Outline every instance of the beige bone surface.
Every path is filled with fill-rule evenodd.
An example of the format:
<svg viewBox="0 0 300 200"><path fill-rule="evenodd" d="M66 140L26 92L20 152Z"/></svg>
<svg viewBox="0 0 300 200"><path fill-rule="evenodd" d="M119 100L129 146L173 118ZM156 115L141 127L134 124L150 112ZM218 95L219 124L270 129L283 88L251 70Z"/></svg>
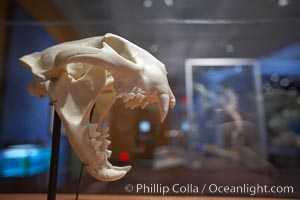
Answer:
<svg viewBox="0 0 300 200"><path fill-rule="evenodd" d="M167 78L167 73L164 65L148 52L125 39L119 36L109 33L103 36L90 38L69 42L59 44L46 49L40 52L33 53L20 58L20 62L34 74L34 81L28 85L28 90L31 95L42 97L49 95L56 111L60 117L66 130L70 144L80 159L82 163L86 164L87 171L95 178L104 181L112 181L120 179L130 170L131 166L121 167L112 166L108 159L112 153L107 148L111 141L107 140L109 128L102 122L117 98L121 98L127 107L133 109L137 107L145 108L149 103L156 103L159 108L162 122L168 113L169 105L172 109L175 105L175 98L169 86Z"/></svg>

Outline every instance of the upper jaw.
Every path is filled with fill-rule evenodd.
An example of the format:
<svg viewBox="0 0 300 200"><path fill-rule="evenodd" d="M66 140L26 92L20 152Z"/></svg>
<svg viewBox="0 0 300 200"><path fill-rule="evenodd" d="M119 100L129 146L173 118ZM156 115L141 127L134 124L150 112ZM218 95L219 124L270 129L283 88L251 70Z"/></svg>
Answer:
<svg viewBox="0 0 300 200"><path fill-rule="evenodd" d="M131 93L122 92L116 97L118 98L122 98L123 102L125 103L125 107L127 108L134 109L138 107L140 107L143 109L149 104L156 103L159 109L160 113L161 122L163 122L165 119L167 115L169 109L170 103L170 98L168 94L152 95L144 95L140 93L136 93L130 92Z"/></svg>

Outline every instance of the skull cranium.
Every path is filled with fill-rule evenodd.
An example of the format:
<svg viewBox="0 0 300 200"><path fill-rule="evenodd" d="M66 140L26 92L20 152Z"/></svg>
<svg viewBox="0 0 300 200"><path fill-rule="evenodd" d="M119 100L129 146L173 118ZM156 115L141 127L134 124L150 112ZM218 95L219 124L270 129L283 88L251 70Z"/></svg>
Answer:
<svg viewBox="0 0 300 200"><path fill-rule="evenodd" d="M56 111L60 117L65 127L70 143L81 162L85 164L88 171L92 176L99 180L106 181L112 181L120 179L130 170L131 166L121 167L117 167L110 164L108 159L112 153L106 147L111 143L106 139L108 136L108 128L102 122L117 98L122 98L125 106L133 109L139 106L144 108L150 103L157 103L160 113L162 122L167 116L169 105L172 109L175 105L175 98L169 86L164 65L149 53L136 45L121 37L113 34L107 34L103 36L90 38L69 42L59 44L46 49L40 52L33 53L20 58L20 62L32 72L34 76L34 81L30 83L28 89L31 95L42 97L49 95Z"/></svg>

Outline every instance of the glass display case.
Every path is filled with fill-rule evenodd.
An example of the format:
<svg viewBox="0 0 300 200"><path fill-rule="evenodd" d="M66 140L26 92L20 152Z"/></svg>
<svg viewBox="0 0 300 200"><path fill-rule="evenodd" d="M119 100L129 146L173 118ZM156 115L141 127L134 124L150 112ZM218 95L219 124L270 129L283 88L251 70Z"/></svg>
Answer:
<svg viewBox="0 0 300 200"><path fill-rule="evenodd" d="M187 59L185 63L186 86L187 96L189 101L188 108L188 118L190 123L189 146L192 149L198 149L200 154L213 153L222 154L218 156L226 156L226 150L231 150L231 156L236 155L246 146L253 148L254 152L265 158L267 157L267 142L266 129L264 121L264 108L261 87L261 75L259 66L255 60L247 59ZM243 160L249 158L242 156Z"/></svg>

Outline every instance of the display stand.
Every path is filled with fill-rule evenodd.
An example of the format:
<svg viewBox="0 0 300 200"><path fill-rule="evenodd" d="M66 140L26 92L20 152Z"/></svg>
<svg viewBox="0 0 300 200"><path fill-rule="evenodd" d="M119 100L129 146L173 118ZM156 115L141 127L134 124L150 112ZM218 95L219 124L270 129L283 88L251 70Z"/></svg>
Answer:
<svg viewBox="0 0 300 200"><path fill-rule="evenodd" d="M56 199L57 179L58 170L59 150L60 145L61 129L61 120L55 110L54 112L53 128L52 139L52 146L51 153L50 170L49 176L48 191L48 195L47 199L50 200L54 200Z"/></svg>
<svg viewBox="0 0 300 200"><path fill-rule="evenodd" d="M51 154L50 167L49 179L48 188L48 193L47 200L54 200L56 199L57 181L58 171L59 151L60 146L61 128L61 120L55 110L54 113L53 125L52 142ZM84 164L81 164L80 174L79 179L78 185L77 187L75 200L77 200L79 192L83 169Z"/></svg>

